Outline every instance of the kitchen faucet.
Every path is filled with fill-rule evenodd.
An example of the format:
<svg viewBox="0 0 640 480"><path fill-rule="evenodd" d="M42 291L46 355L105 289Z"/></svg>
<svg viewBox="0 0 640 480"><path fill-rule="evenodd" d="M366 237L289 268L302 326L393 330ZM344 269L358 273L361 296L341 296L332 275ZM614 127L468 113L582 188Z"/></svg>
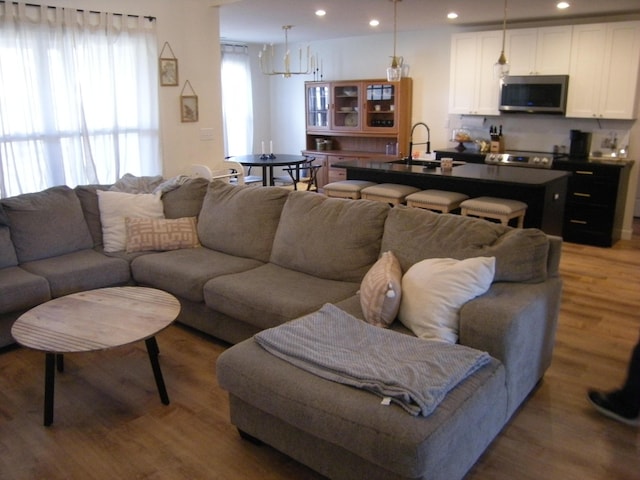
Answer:
<svg viewBox="0 0 640 480"><path fill-rule="evenodd" d="M413 146L416 145L422 145L422 144L426 145L426 153L427 155L431 153L430 148L430 130L427 124L423 122L418 122L412 126L410 134L410 139L408 153L406 160L409 165L412 159ZM427 140L426 142L414 144L413 141L413 135L415 128L420 125L424 126L427 131Z"/></svg>

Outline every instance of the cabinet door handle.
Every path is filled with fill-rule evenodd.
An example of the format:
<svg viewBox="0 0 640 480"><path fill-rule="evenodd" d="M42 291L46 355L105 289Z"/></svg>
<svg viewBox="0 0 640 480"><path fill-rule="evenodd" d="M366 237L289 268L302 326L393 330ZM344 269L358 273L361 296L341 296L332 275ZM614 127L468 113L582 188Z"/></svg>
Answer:
<svg viewBox="0 0 640 480"><path fill-rule="evenodd" d="M587 221L586 221L571 219L570 222L571 223L583 225L586 225L587 223Z"/></svg>
<svg viewBox="0 0 640 480"><path fill-rule="evenodd" d="M582 175L592 175L595 173L592 171L586 171L578 170L574 173Z"/></svg>
<svg viewBox="0 0 640 480"><path fill-rule="evenodd" d="M573 195L575 196L589 198L591 197L591 194L586 193L574 192Z"/></svg>

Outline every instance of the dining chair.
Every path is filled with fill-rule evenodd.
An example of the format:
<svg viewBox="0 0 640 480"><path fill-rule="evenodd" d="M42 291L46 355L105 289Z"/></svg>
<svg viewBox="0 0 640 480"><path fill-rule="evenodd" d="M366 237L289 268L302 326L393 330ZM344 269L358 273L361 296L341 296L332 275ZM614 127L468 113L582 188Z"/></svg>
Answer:
<svg viewBox="0 0 640 480"><path fill-rule="evenodd" d="M299 166L299 170L295 167L285 167L284 170L288 173L289 177L286 181L286 186L295 190L319 191L317 174L322 167L322 165L312 163L315 161L315 157L308 157L307 161ZM297 179L295 178L299 175L301 176Z"/></svg>

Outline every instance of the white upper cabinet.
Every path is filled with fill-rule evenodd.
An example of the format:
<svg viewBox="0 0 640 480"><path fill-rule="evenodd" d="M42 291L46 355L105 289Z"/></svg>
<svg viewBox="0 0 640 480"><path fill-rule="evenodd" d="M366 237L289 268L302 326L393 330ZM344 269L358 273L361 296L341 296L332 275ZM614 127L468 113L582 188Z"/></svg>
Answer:
<svg viewBox="0 0 640 480"><path fill-rule="evenodd" d="M519 29L507 30L505 51L510 67L510 75L565 75L569 73L571 53L572 35L572 26L567 26Z"/></svg>
<svg viewBox="0 0 640 480"><path fill-rule="evenodd" d="M498 115L499 80L494 77L493 66L500 54L502 31L489 31L458 34L452 35L450 73L449 112L457 114L488 115Z"/></svg>
<svg viewBox="0 0 640 480"><path fill-rule="evenodd" d="M570 66L569 90L566 117L621 119L634 119L636 112L636 96L640 58L640 21L600 24L578 25L573 27L573 35Z"/></svg>

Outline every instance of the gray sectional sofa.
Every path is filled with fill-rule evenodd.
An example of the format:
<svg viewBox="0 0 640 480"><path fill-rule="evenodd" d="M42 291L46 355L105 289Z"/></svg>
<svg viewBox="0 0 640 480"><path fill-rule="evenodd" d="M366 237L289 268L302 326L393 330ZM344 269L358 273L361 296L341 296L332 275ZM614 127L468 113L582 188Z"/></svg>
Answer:
<svg viewBox="0 0 640 480"><path fill-rule="evenodd" d="M179 297L182 309L177 320L234 345L221 355L217 364L218 383L230 393L231 421L244 435L264 441L330 478L445 479L462 478L542 377L551 360L562 285L558 274L561 240L534 229L513 229L481 220L371 202L329 198L310 192L293 192L275 187L257 188L193 179L162 195L165 218L198 217L197 232L201 246L167 251L104 253L97 191L109 186L59 187L42 192L0 200L0 346L10 343L9 326L24 310L52 298L79 290L134 283L163 289ZM312 313L329 303L358 318L365 318L358 293L363 279L382 252L393 251L404 271L423 259L495 257L495 278L488 292L466 303L460 311L459 343L489 353L491 361L452 390L434 412L426 417L413 417L397 406L381 408L377 396L314 376L266 352L254 341L253 334ZM390 328L411 336L411 332L396 320Z"/></svg>

